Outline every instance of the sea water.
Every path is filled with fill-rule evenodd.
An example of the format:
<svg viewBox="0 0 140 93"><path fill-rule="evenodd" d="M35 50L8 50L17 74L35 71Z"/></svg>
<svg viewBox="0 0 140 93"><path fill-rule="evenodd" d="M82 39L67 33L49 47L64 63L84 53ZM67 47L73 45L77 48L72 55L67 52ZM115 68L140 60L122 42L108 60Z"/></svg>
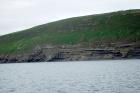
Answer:
<svg viewBox="0 0 140 93"><path fill-rule="evenodd" d="M22 63L4 64L0 64L0 93L140 93L140 60L107 60L105 61L93 61L73 62L53 62L47 63L49 62L41 63Z"/></svg>

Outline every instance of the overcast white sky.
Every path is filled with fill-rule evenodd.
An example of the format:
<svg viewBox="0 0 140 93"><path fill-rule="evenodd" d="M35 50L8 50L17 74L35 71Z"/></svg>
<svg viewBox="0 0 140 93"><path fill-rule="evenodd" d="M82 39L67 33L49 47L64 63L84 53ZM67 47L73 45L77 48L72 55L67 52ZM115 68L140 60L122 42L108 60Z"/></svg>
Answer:
<svg viewBox="0 0 140 93"><path fill-rule="evenodd" d="M29 28L33 26L34 26L62 19L71 17L87 15L101 13L114 11L132 9L140 9L140 0L0 0L0 35L2 35L13 32L18 31Z"/></svg>

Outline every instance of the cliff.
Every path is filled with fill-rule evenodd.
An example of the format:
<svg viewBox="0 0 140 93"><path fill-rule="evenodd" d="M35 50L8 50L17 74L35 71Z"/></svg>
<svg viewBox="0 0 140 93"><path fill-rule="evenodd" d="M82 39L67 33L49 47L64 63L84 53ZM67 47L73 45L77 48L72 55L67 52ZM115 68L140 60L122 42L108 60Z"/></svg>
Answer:
<svg viewBox="0 0 140 93"><path fill-rule="evenodd" d="M0 36L0 63L21 62L31 62L54 61L65 61L86 60L109 59L123 59L140 58L140 12L139 8L134 10L130 10L114 12L101 14L93 15L78 17L71 18L57 21L41 25L28 29L18 32Z"/></svg>

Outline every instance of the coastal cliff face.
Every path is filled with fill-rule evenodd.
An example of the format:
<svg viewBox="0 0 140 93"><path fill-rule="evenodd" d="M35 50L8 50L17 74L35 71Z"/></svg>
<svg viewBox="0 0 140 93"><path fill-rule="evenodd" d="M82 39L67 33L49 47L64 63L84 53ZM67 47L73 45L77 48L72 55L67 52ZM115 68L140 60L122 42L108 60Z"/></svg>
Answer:
<svg viewBox="0 0 140 93"><path fill-rule="evenodd" d="M46 62L59 61L79 61L90 60L113 59L125 59L140 58L140 9L136 9L132 10L120 11L114 12L101 14L84 16L65 19L45 24L33 27L32 28L17 32L1 36L0 37L0 63L25 62L43 62L48 61Z"/></svg>
<svg viewBox="0 0 140 93"><path fill-rule="evenodd" d="M79 45L70 45L52 46L53 45L38 46L34 49L33 50L32 52L27 54L13 55L0 56L0 63L6 63L19 62L17 63L24 62L47 62L64 61L80 61L95 60L112 59L140 59L140 46L138 42L138 44L132 43L134 44L122 44L116 45L112 44L109 48L109 46L107 47L103 46L103 45L97 48L98 47L92 48L94 47L87 47Z"/></svg>

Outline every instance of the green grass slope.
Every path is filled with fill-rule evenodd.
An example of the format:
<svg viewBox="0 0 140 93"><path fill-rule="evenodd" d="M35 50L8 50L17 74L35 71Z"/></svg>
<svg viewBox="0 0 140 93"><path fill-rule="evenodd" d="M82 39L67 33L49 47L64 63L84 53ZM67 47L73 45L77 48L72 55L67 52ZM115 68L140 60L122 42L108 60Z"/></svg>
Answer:
<svg viewBox="0 0 140 93"><path fill-rule="evenodd" d="M110 42L108 43L123 42L128 42L128 43L140 41L140 9L136 9L134 10L120 11L116 12L101 14L93 15L78 17L71 18L45 24L38 26L22 31L5 35L0 37L0 54L19 53L24 52L30 50L36 46L36 45L49 44L59 45L64 44L68 44L87 43L97 43L95 42L103 43Z"/></svg>

